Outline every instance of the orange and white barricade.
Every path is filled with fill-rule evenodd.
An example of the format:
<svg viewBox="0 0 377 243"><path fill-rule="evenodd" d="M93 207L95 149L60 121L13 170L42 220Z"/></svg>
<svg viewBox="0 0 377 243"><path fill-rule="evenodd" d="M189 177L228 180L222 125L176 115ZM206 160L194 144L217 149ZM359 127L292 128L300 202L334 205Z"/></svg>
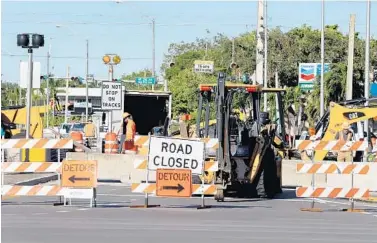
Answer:
<svg viewBox="0 0 377 243"><path fill-rule="evenodd" d="M77 193L77 189L62 186L61 175L62 177L62 168L63 164L60 160L60 149L73 149L73 139L68 138L62 139L49 139L42 138L38 139L15 139L1 140L2 159L1 172L2 180L1 178L2 189L1 193L2 197L31 196L58 196L60 201L54 205L62 205L62 197L64 197L64 205L66 200L67 199L76 198L71 196L73 193ZM4 149L36 149L34 148L54 149L58 149L58 157L56 162L4 162ZM32 185L28 186L18 185L4 185L4 174L15 174L18 173L55 173L58 180L58 185ZM80 193L87 195L90 190L83 188ZM96 194L93 191L92 194ZM92 206L92 199L91 204Z"/></svg>
<svg viewBox="0 0 377 243"><path fill-rule="evenodd" d="M304 208L300 210L305 211L320 212L324 210L318 208L314 208L315 198L343 198L350 199L351 204L349 209L345 209L342 211L361 211L354 209L354 199L365 199L369 197L369 188L354 188L354 174L363 175L367 175L370 170L370 163L366 162L335 162L331 161L315 162L313 161L304 163L297 163L296 168L296 173L301 174L312 174L312 181L311 186L302 186L296 188L296 196L304 198L312 198L311 208ZM365 141L351 141L347 142L337 141L322 141L300 140L296 140L296 147L298 150L309 151L365 151L368 147L368 143ZM345 187L317 187L315 181L315 174L337 174L347 176L351 176L351 186ZM312 159L314 156L314 152L313 154Z"/></svg>
<svg viewBox="0 0 377 243"><path fill-rule="evenodd" d="M57 173L59 182L60 182L60 172L61 168L60 155L60 150L58 153L58 162L2 162L2 196L12 197L17 196L63 196L63 189L59 186L43 186L41 185L35 186L4 185L4 174L11 174L24 172L35 173ZM54 149L73 149L73 139L49 139L41 138L39 139L5 139L1 141L2 154L4 154L4 149L31 149L35 148Z"/></svg>
<svg viewBox="0 0 377 243"><path fill-rule="evenodd" d="M166 137L155 137L158 138L174 141L195 141L203 144L203 149L204 153L201 158L204 158L203 168L200 169L200 174L198 171L194 172L190 172L190 185L183 185L181 188L189 186L190 190L190 196L199 195L202 197L202 208L205 208L204 203L204 195L215 195L217 192L217 185L215 185L214 173L218 172L218 162L208 156L208 150L217 150L219 146L218 139L206 138L208 139L182 139ZM145 181L132 183L131 189L133 193L143 193L146 197L144 206L132 206L135 207L149 207L160 206L158 205L148 205L148 194L159 196L158 189L162 186L158 186L158 177L163 169L169 171L169 169L148 168L149 148L152 136L135 136L135 143L139 148L137 153L133 162L135 170L136 169L145 171ZM181 172L186 169L180 169L171 169L172 173L183 173ZM156 181L151 181L150 179L151 173L156 173ZM192 175L199 177L201 181L192 181ZM180 185L178 183L178 190Z"/></svg>

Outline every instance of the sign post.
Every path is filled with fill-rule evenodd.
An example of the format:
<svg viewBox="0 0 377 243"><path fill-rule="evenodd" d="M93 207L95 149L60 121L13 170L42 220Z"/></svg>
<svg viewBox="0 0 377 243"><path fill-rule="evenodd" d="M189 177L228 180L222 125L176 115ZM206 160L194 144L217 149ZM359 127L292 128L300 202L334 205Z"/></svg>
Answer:
<svg viewBox="0 0 377 243"><path fill-rule="evenodd" d="M122 84L119 82L106 81L102 81L102 86L101 105L101 109L110 111L110 114L109 131L112 132L112 111L115 110L121 110L122 108Z"/></svg>
<svg viewBox="0 0 377 243"><path fill-rule="evenodd" d="M191 197L193 192L192 175L204 175L205 167L205 143L198 140L193 140L172 138L149 136L149 144L147 168L146 181L149 189L150 186L148 180L149 170L156 172L156 180L155 191L157 196L168 197L174 197L187 198ZM204 205L204 193L202 193L201 206L197 209L210 207ZM144 207L150 207L148 204L148 193L146 189L146 199ZM204 180L202 180L202 188L204 191Z"/></svg>
<svg viewBox="0 0 377 243"><path fill-rule="evenodd" d="M62 166L62 179L61 183L62 187L70 188L64 196L64 202L66 201L66 197L70 199L70 204L71 204L71 198L90 199L90 204L92 207L93 201L96 202L96 193L93 192L97 186L97 178L98 174L97 167L97 161L70 161L64 160Z"/></svg>

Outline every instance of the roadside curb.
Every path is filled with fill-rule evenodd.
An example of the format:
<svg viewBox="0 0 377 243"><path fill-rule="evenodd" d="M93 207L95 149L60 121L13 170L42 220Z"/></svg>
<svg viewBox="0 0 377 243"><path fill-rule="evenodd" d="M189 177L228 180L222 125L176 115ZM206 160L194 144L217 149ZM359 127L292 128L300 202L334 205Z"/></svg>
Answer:
<svg viewBox="0 0 377 243"><path fill-rule="evenodd" d="M15 185L19 185L28 186L40 184L46 183L54 180L58 180L58 176L56 173L55 175L51 175L45 176L40 177L27 180L16 183L15 184Z"/></svg>
<svg viewBox="0 0 377 243"><path fill-rule="evenodd" d="M359 201L365 202L376 203L377 203L377 197L371 197L367 199L360 199Z"/></svg>

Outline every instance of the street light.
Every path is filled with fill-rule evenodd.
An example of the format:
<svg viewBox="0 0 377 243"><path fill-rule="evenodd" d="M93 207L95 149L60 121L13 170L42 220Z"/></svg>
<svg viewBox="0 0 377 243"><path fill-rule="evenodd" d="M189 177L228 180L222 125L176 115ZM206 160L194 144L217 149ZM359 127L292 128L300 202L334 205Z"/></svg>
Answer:
<svg viewBox="0 0 377 243"><path fill-rule="evenodd" d="M34 47L36 49L44 46L44 35L29 33L24 33L22 34L18 34L17 37L17 46L28 49L29 59L29 78L27 88L27 103L26 130L26 138L28 139L30 136L30 125L31 119L30 121L31 111L31 93L33 77L33 51Z"/></svg>

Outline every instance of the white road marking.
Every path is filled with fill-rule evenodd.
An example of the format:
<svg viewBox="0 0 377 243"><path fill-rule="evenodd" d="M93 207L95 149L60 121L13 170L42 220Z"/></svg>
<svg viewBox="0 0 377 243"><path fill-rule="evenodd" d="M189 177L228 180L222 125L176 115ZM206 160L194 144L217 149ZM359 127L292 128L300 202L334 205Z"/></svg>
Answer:
<svg viewBox="0 0 377 243"><path fill-rule="evenodd" d="M80 208L76 210L82 211L85 211L91 209L89 208Z"/></svg>
<svg viewBox="0 0 377 243"><path fill-rule="evenodd" d="M360 212L363 214L370 215L372 213L366 212Z"/></svg>
<svg viewBox="0 0 377 243"><path fill-rule="evenodd" d="M139 195L141 194L97 194L97 196L104 196L119 197L135 197L133 196L138 197L142 197L146 196L143 194ZM149 197L154 197L151 195L149 195Z"/></svg>
<svg viewBox="0 0 377 243"><path fill-rule="evenodd" d="M70 211L55 211L59 213L65 213Z"/></svg>
<svg viewBox="0 0 377 243"><path fill-rule="evenodd" d="M49 213L47 213L32 213L32 215L45 215Z"/></svg>

